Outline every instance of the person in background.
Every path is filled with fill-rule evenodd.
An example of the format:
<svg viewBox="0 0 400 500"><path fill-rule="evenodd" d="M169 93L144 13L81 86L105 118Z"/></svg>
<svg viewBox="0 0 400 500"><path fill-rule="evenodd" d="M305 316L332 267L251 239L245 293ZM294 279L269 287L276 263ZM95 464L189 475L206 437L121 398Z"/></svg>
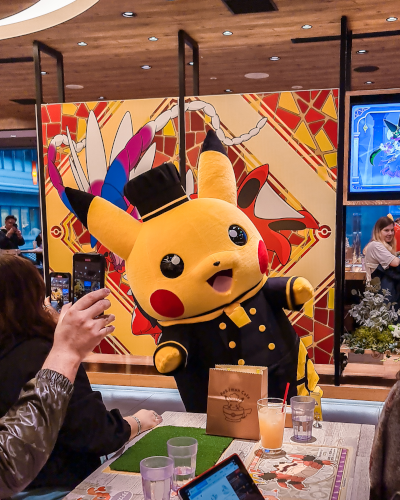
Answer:
<svg viewBox="0 0 400 500"><path fill-rule="evenodd" d="M36 248L41 249L42 249L42 233L40 232L35 239L36 244ZM43 254L42 252L40 253L36 253L36 265L43 265Z"/></svg>
<svg viewBox="0 0 400 500"><path fill-rule="evenodd" d="M65 306L60 315L60 319L54 334L54 344L41 369L36 376L25 385L18 400L0 421L0 498L6 498L21 491L35 478L47 461L53 449L63 422L73 390L73 384L81 362L107 334L112 333L114 327L108 324L113 321L113 316L104 315L96 319L95 318L109 307L109 301L103 300L109 294L109 290L104 289L89 294L72 306Z"/></svg>
<svg viewBox="0 0 400 500"><path fill-rule="evenodd" d="M374 278L380 279L382 289L388 289L390 293L390 301L396 303L396 310L400 299L400 260L397 256L396 251L396 240L394 236L394 221L388 217L382 217L377 220L374 226L371 240L366 247L364 251L365 255L366 274L367 282Z"/></svg>
<svg viewBox="0 0 400 500"><path fill-rule="evenodd" d="M152 411L141 410L134 415L123 418L118 410L107 411L99 392L92 391L85 369L80 365L75 379L74 390L67 412L54 449L49 459L36 478L25 488L32 496L45 491L57 489L61 491L63 496L81 482L100 465L100 457L115 452L141 431L148 430L162 421L161 417ZM53 341L56 324L54 312L47 304L44 310L45 285L37 270L30 261L16 256L5 255L0 258L0 370L0 416L4 415L15 403L23 386L37 373L50 351Z"/></svg>
<svg viewBox="0 0 400 500"><path fill-rule="evenodd" d="M0 249L5 250L14 250L21 246L25 245L25 241L20 230L18 229L16 217L12 215L8 215L5 219L5 223L4 227L0 229L1 234L0 237Z"/></svg>

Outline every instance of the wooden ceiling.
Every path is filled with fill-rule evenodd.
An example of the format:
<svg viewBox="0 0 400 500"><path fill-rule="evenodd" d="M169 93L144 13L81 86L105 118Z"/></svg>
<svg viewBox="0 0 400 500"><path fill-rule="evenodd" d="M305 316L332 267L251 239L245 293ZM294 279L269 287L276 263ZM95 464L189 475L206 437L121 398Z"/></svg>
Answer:
<svg viewBox="0 0 400 500"><path fill-rule="evenodd" d="M341 15L347 15L353 33L375 32L400 29L400 2L393 0L274 0L279 11L259 14L232 15L221 0L100 0L96 5L81 15L59 26L31 35L0 41L0 58L32 56L32 43L36 38L64 54L65 83L84 85L82 90L66 90L66 101L96 100L100 95L110 99L131 99L174 96L178 95L178 30L183 29L200 44L200 91L202 95L223 93L228 88L237 93L291 90L293 86L301 86L305 89L339 87L339 41L307 44L291 44L291 38L339 35ZM354 40L352 66L375 65L380 69L373 73L352 73L352 89L391 88L400 86L400 71L399 58L400 36L384 38ZM1 64L0 71L0 130L35 127L34 106L15 105L11 99L35 98L33 63ZM47 57L43 57L43 69L50 73L43 77L45 102L56 102L55 62ZM0 4L0 19L34 4L33 0L14 0ZM258 80L245 79L245 73L268 72L269 78ZM187 65L187 94L191 94L191 67ZM121 12L133 10L137 16L133 18L123 18ZM398 22L386 22L389 16L399 17ZM368 54L355 54L358 49L368 49ZM232 30L233 36L222 36L224 30ZM305 24L311 24L313 29L305 30L300 28ZM280 61L269 61L270 56L280 56ZM157 42L147 41L151 35L159 38ZM142 70L141 65L152 65L151 70ZM89 45L81 47L76 44L83 40ZM374 81L372 85L365 85L367 80ZM186 59L190 60L190 50Z"/></svg>

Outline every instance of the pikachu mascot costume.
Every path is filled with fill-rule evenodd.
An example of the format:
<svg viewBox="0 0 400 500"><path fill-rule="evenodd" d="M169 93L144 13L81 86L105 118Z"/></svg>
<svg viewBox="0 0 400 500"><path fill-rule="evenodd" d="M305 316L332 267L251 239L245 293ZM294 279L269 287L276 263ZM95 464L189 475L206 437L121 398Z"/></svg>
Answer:
<svg viewBox="0 0 400 500"><path fill-rule="evenodd" d="M286 382L290 382L289 396L306 394L316 386L318 377L303 345L282 309L299 310L312 296L313 290L307 279L294 277L267 278L268 260L266 246L255 226L237 206L236 184L233 169L222 144L213 131L209 131L204 142L198 169L198 198L190 200L183 191L175 165L167 163L142 174L128 182L123 193L140 214L141 222L102 198L68 188L66 194L76 214L94 237L126 261L127 276L137 305L146 317L160 325L162 333L154 355L154 363L160 373L174 376L187 412L206 412L209 370L217 364L231 364L268 366L269 396L283 398Z"/></svg>

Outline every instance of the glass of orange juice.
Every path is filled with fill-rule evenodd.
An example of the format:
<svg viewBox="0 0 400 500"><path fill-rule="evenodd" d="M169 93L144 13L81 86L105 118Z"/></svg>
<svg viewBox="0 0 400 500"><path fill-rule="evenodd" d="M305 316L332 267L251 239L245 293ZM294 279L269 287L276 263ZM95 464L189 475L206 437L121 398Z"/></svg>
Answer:
<svg viewBox="0 0 400 500"><path fill-rule="evenodd" d="M266 454L271 455L280 454L282 450L283 434L284 433L286 409L286 402L278 398L265 398L258 400L257 404L261 439L261 444Z"/></svg>

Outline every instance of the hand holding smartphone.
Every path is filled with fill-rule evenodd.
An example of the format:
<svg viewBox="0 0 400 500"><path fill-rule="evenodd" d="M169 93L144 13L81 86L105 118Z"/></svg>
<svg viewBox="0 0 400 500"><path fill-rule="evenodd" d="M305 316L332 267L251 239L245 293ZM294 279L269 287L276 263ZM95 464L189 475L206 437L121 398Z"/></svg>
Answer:
<svg viewBox="0 0 400 500"><path fill-rule="evenodd" d="M99 254L76 253L73 257L73 280L72 289L73 303L74 303L81 298L91 292L104 288L105 276L105 259L103 255Z"/></svg>

